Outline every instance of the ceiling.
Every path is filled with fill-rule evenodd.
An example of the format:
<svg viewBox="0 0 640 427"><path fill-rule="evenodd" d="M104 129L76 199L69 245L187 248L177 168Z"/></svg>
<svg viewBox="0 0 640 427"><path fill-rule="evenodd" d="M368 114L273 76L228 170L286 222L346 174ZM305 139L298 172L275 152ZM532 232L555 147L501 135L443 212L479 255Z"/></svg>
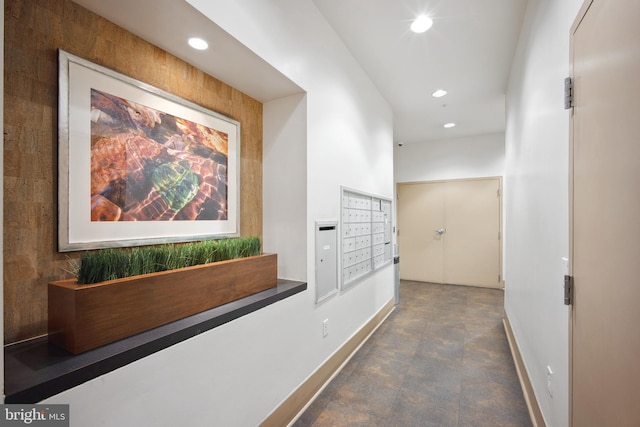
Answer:
<svg viewBox="0 0 640 427"><path fill-rule="evenodd" d="M505 128L505 94L509 72L521 26L527 0L312 0L391 105L394 113L394 138L397 142L412 143L500 132ZM409 28L411 22L418 14L427 14L435 21L431 29L421 34L412 33ZM447 90L448 94L441 98L432 98L431 93L440 88ZM457 123L454 128L446 129L442 126L449 122Z"/></svg>
<svg viewBox="0 0 640 427"><path fill-rule="evenodd" d="M394 115L394 138L396 142L414 143L492 133L504 132L505 97L508 75L518 37L527 0L312 0L391 105ZM77 3L263 102L296 93L301 89L185 2L171 0L73 0ZM411 32L409 26L413 18L422 12L432 16L435 25L422 35ZM204 52L184 48L184 40L195 33L217 42ZM440 87L449 93L443 98L432 98L431 93ZM456 127L449 129L442 128L446 122L456 122ZM233 55L234 61L218 60ZM262 79L254 79L256 70Z"/></svg>
<svg viewBox="0 0 640 427"><path fill-rule="evenodd" d="M72 0L76 3L109 20L121 27L239 90L259 101L264 102L302 92L303 90L194 8L185 1L179 0ZM187 47L185 41L191 36L197 36L207 40L215 40L206 51L198 51ZM258 74L261 79L255 79Z"/></svg>

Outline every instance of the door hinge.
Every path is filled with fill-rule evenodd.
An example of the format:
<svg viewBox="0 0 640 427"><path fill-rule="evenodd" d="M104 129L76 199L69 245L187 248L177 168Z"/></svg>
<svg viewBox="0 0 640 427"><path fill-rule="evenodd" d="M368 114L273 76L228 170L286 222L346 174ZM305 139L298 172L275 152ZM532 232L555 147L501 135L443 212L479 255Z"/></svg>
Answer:
<svg viewBox="0 0 640 427"><path fill-rule="evenodd" d="M573 277L569 275L565 275L564 278L564 304L567 305L572 305L574 300L574 281Z"/></svg>
<svg viewBox="0 0 640 427"><path fill-rule="evenodd" d="M499 230L498 235L498 240L501 240L501 233Z"/></svg>
<svg viewBox="0 0 640 427"><path fill-rule="evenodd" d="M571 77L567 77L564 81L564 109L571 109L574 105L574 81Z"/></svg>

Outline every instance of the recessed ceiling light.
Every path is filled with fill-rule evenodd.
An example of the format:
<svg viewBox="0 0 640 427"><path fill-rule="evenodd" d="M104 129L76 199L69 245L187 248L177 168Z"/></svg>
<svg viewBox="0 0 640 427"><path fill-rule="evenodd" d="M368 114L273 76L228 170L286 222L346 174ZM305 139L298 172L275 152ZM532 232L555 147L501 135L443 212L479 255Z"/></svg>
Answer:
<svg viewBox="0 0 640 427"><path fill-rule="evenodd" d="M430 29L433 23L432 19L425 15L420 15L413 21L410 27L412 31L418 33L422 33Z"/></svg>
<svg viewBox="0 0 640 427"><path fill-rule="evenodd" d="M452 122L448 123L447 123L442 126L445 128L452 128L456 126L456 124Z"/></svg>
<svg viewBox="0 0 640 427"><path fill-rule="evenodd" d="M432 93L432 96L438 98L443 96L447 94L447 91L442 89L438 89Z"/></svg>
<svg viewBox="0 0 640 427"><path fill-rule="evenodd" d="M204 40L200 38L194 37L188 39L188 44L193 48L199 50L204 50L208 48L208 43Z"/></svg>

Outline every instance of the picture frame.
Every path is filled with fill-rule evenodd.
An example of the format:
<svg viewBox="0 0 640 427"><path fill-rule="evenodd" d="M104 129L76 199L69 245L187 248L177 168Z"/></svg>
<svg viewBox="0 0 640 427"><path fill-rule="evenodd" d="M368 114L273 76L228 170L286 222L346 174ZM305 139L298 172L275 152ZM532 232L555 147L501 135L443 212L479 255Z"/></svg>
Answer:
<svg viewBox="0 0 640 427"><path fill-rule="evenodd" d="M60 252L202 240L240 236L240 122L147 84L59 49L58 174L58 248Z"/></svg>

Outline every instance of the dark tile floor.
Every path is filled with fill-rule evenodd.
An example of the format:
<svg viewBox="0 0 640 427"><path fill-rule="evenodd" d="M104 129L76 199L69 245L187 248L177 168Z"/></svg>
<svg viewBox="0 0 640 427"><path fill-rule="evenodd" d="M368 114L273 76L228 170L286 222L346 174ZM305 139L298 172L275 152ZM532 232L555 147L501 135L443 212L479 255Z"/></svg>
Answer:
<svg viewBox="0 0 640 427"><path fill-rule="evenodd" d="M502 320L503 294L501 290L402 281L400 289L400 302L394 311L295 423L294 427L349 426L428 427L467 426L480 427L519 426L532 426L507 342Z"/></svg>

